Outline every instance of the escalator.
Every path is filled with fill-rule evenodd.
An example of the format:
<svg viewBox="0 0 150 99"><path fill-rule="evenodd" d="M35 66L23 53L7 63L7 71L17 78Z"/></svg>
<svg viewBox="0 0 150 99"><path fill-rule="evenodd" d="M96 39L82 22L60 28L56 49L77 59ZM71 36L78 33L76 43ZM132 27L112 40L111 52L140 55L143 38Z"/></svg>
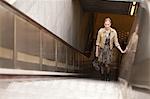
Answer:
<svg viewBox="0 0 150 99"><path fill-rule="evenodd" d="M78 41L74 42L60 33L53 32L48 28L46 24L40 23L43 18L39 21L37 17L33 16L37 14L28 12L31 10L26 10L21 6L17 3L21 1L11 3L7 0L0 0L0 36L1 40L0 45L0 62L1 74L6 75L10 73L12 75L38 75L39 77L40 73L48 77L48 79L52 75L56 76L61 75L77 76L81 76L81 74L87 77L94 78L94 77L99 80L99 76L98 72L93 69L92 65L92 61L94 57L96 36L99 29L103 24L103 18L110 16L113 21L113 25L117 30L118 35L120 44L123 49L128 45L129 50L125 55L120 54L118 50L114 48L113 55L113 61L114 71L118 73L114 75L118 78L124 80L129 84L133 86L142 88L149 89L150 83L150 79L149 75L150 71L149 66L149 18L149 1L146 0L142 1L137 1L136 4L128 0L119 1L113 0L106 1L102 0L82 0L76 3L75 1L71 4L74 4L77 9L80 2L82 10L87 13L83 15L82 11L78 14L86 16L81 24L83 24L82 29L78 31L80 35L76 35L76 39L71 33L73 39ZM75 27L79 27L75 24L79 24L81 22L72 21ZM37 3L32 2L36 8L36 5L41 6L39 2ZM131 14L131 10L134 6L135 11L134 14ZM68 31L70 32L74 30L70 27ZM84 36L81 32L89 34ZM79 36L84 40L80 42ZM30 2L25 3L30 5ZM6 72L1 73L6 69ZM12 74L9 72L13 70ZM14 73L19 71L21 73ZM74 8L72 11L76 11ZM98 88L100 88L100 84ZM82 46L82 48L79 47Z"/></svg>

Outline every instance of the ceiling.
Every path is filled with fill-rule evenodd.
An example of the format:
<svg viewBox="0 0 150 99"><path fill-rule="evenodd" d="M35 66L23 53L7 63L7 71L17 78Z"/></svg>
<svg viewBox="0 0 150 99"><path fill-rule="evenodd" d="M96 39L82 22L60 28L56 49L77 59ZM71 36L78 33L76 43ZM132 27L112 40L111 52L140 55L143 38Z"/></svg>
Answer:
<svg viewBox="0 0 150 99"><path fill-rule="evenodd" d="M93 12L108 13L120 14L127 15L129 14L129 11L130 5L133 3L129 2L114 1L99 0L80 0L82 8L86 11Z"/></svg>

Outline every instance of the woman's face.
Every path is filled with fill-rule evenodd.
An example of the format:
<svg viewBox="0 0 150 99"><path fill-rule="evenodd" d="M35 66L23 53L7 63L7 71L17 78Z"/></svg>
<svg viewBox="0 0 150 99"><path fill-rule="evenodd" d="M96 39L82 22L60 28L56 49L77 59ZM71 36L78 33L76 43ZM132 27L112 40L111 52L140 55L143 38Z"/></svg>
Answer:
<svg viewBox="0 0 150 99"><path fill-rule="evenodd" d="M108 29L112 26L111 25L110 21L105 21L104 24L105 28Z"/></svg>

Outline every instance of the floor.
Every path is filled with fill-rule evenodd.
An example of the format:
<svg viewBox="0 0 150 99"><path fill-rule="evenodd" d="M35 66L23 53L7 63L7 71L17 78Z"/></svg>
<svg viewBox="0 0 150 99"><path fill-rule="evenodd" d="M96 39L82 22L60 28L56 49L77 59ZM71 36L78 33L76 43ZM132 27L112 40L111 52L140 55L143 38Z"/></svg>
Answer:
<svg viewBox="0 0 150 99"><path fill-rule="evenodd" d="M127 87L121 83L117 82L108 82L97 80L88 79L78 78L58 78L52 77L54 78L36 79L10 79L0 79L0 99L144 99L150 99L150 94L139 92L134 90L133 91L131 87Z"/></svg>

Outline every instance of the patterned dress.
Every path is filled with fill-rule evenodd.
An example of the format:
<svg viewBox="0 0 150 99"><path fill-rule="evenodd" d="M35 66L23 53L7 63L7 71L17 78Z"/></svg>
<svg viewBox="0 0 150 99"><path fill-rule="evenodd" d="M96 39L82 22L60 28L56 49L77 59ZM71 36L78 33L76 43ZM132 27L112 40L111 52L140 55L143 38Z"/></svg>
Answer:
<svg viewBox="0 0 150 99"><path fill-rule="evenodd" d="M104 48L100 48L99 51L99 55L98 59L99 63L100 66L104 66L104 67L109 65L111 63L112 51L110 49L110 32L108 36L106 36L106 40L105 43Z"/></svg>

